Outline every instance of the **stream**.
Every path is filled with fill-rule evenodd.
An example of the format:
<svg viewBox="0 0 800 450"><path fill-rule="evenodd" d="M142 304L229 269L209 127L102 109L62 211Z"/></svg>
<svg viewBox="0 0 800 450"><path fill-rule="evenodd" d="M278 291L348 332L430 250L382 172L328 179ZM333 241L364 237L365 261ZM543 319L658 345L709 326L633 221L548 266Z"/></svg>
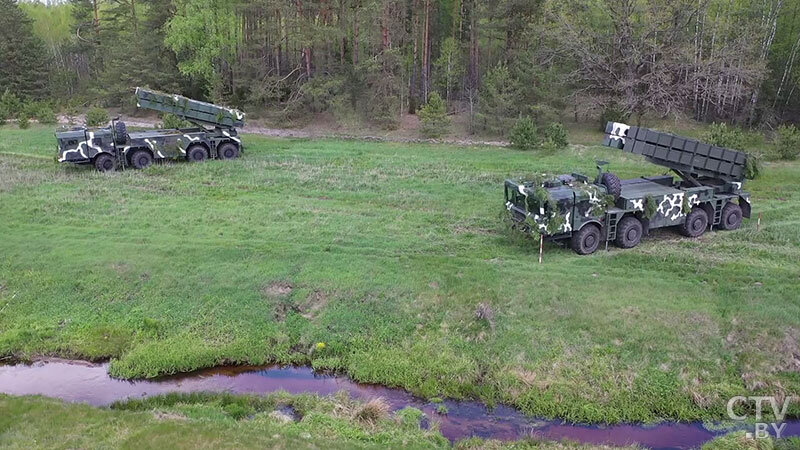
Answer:
<svg viewBox="0 0 800 450"><path fill-rule="evenodd" d="M532 418L508 406L488 407L476 401L443 400L448 414L437 414L438 405L414 396L404 390L356 383L346 377L316 373L309 367L253 366L223 367L149 380L126 381L112 378L108 375L107 365L53 359L26 364L0 366L0 392L12 395L39 395L99 406L104 406L119 400L152 396L173 392L226 392L240 394L264 394L281 390L294 394L307 393L329 395L345 390L353 399L366 400L376 397L383 397L393 410L412 407L422 410L430 420L438 422L442 434L452 441L476 436L488 439L513 440L531 436L551 440L567 439L588 444L629 445L634 444L653 449L684 449L699 448L703 443L732 430L708 430L700 423L663 423L652 425L625 424L608 426L575 424ZM800 421L787 421L783 436L800 436Z"/></svg>

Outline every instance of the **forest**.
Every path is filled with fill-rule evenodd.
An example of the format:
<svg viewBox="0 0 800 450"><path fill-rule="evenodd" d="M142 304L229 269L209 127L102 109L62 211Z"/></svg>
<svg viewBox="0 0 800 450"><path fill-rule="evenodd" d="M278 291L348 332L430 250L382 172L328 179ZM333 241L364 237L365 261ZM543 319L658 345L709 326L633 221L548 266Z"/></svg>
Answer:
<svg viewBox="0 0 800 450"><path fill-rule="evenodd" d="M55 109L78 109L93 105L133 110L132 87L141 86L229 104L274 121L293 120L324 112L343 122L362 120L387 129L396 128L403 113L414 114L432 99L443 104L449 114L467 114L470 131L504 136L518 117L530 117L535 122L629 120L637 123L642 117L683 118L770 130L800 118L800 54L800 0L191 0L48 0L44 2L0 1L0 93L17 99L45 101Z"/></svg>

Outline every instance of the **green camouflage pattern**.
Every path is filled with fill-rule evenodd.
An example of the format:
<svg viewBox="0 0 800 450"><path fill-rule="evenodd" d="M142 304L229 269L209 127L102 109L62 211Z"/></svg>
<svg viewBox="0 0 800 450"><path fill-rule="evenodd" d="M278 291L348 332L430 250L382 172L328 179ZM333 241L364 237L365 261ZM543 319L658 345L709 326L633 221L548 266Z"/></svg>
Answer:
<svg viewBox="0 0 800 450"><path fill-rule="evenodd" d="M651 162L673 169L679 178L669 175L620 180L620 194L615 198L601 181L602 171L593 181L581 174L543 176L534 180L505 180L505 208L516 229L526 233L536 233L550 240L569 239L588 224L596 225L606 241L613 239L614 226L624 217L631 216L640 220L644 230L683 225L692 209L703 208L708 218L708 224L711 228L720 224L722 209L731 202L741 208L742 217L749 218L751 214L750 195L742 190L744 181L739 175L738 168L745 164L740 153L727 150L716 152L711 148L711 154L727 156L737 165L724 166L725 160L720 158L714 169L707 163L700 169L695 169L697 158L692 154L691 165L679 159L689 152L683 138L671 138L668 142L680 142L681 147L677 151L671 147L663 147L664 158L647 157ZM633 147L624 134L630 127L618 124L609 124L609 129L623 132L607 137L606 142L616 148ZM675 168L670 163L671 152L679 152ZM696 142L691 148L698 148Z"/></svg>

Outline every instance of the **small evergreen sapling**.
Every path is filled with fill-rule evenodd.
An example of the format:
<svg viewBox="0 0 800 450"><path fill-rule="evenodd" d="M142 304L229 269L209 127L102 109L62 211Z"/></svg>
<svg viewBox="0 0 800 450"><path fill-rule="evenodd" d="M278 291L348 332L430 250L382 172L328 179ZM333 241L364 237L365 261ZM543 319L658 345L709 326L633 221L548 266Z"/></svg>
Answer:
<svg viewBox="0 0 800 450"><path fill-rule="evenodd" d="M519 118L511 131L509 137L512 147L522 150L533 150L538 146L540 142L538 130L531 118L526 116Z"/></svg>
<svg viewBox="0 0 800 450"><path fill-rule="evenodd" d="M419 117L422 124L422 134L429 138L436 138L440 137L446 133L450 124L450 120L447 114L445 105L443 100L439 94L434 92L429 97L428 103L419 110Z"/></svg>

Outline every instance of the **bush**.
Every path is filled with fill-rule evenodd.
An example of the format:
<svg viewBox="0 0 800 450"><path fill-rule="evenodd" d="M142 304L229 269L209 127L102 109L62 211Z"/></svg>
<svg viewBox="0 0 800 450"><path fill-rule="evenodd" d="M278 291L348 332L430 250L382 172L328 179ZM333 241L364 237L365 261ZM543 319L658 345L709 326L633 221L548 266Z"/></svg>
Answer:
<svg viewBox="0 0 800 450"><path fill-rule="evenodd" d="M443 100L439 94L434 92L429 96L428 103L421 108L418 113L422 126L421 132L428 138L437 138L446 133L450 124L450 120L447 114L445 105Z"/></svg>
<svg viewBox="0 0 800 450"><path fill-rule="evenodd" d="M57 122L54 110L47 102L31 102L25 106L25 113L28 118L32 118L41 124L54 124Z"/></svg>
<svg viewBox="0 0 800 450"><path fill-rule="evenodd" d="M704 140L711 145L737 150L743 150L746 145L746 139L745 134L741 129L734 127L730 127L725 123L715 123L710 126L708 131L704 134Z"/></svg>
<svg viewBox="0 0 800 450"><path fill-rule="evenodd" d="M18 117L23 111L23 104L19 98L8 90L6 90L0 98L0 123L4 122L7 119Z"/></svg>
<svg viewBox="0 0 800 450"><path fill-rule="evenodd" d="M185 120L180 118L173 114L165 114L162 118L162 122L160 126L161 129L176 129L187 128L191 127L191 123Z"/></svg>
<svg viewBox="0 0 800 450"><path fill-rule="evenodd" d="M606 106L600 116L600 127L601 131L605 131L606 126L608 122L614 122L623 123L627 122L630 116L625 112L623 108L618 105L613 104L613 105Z"/></svg>
<svg viewBox="0 0 800 450"><path fill-rule="evenodd" d="M20 129L28 129L30 125L29 117L25 114L23 114L19 116L17 124Z"/></svg>
<svg viewBox="0 0 800 450"><path fill-rule="evenodd" d="M704 136L704 140L711 145L737 150L747 153L747 159L744 172L747 179L754 179L758 177L761 171L761 155L744 150L747 145L748 136L740 129L735 127L730 127L725 123L713 123Z"/></svg>
<svg viewBox="0 0 800 450"><path fill-rule="evenodd" d="M777 136L776 145L778 153L781 159L788 160L795 160L800 154L800 131L793 125L781 125L777 130Z"/></svg>
<svg viewBox="0 0 800 450"><path fill-rule="evenodd" d="M563 149L569 145L567 131L561 123L552 123L542 130L542 135L546 145L548 144L556 149Z"/></svg>
<svg viewBox="0 0 800 450"><path fill-rule="evenodd" d="M540 143L538 131L533 121L530 117L521 117L513 127L509 136L512 147L522 150L534 150Z"/></svg>
<svg viewBox="0 0 800 450"><path fill-rule="evenodd" d="M96 127L107 124L109 120L109 116L106 110L101 108L96 107L92 107L87 111L86 116L86 126L91 127Z"/></svg>

